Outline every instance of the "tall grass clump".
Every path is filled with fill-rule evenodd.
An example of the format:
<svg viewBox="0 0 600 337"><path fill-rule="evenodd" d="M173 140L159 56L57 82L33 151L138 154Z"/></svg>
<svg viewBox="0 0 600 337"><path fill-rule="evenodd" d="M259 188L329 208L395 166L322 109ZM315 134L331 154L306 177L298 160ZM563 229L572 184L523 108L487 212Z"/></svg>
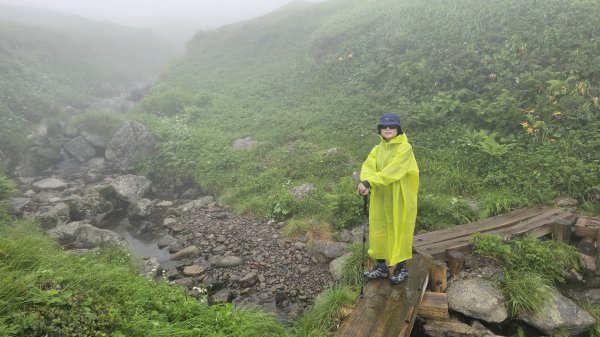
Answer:
<svg viewBox="0 0 600 337"><path fill-rule="evenodd" d="M363 247L362 243L356 242L349 246L350 255L344 263L342 267L342 272L340 280L340 284L352 287L356 287L362 284L363 281L362 276L362 263L364 258L366 266L366 259L369 259L366 255L366 249L369 247L365 247L365 252L363 252Z"/></svg>
<svg viewBox="0 0 600 337"><path fill-rule="evenodd" d="M473 253L482 256L486 256L496 260L504 270L504 277L500 284L502 292L507 300L513 315L523 312L538 312L543 306L554 290L553 285L558 282L564 282L564 270L572 268L578 268L578 254L575 248L566 244L550 240L541 240L531 236L527 236L506 242L500 235L475 233L472 237Z"/></svg>
<svg viewBox="0 0 600 337"><path fill-rule="evenodd" d="M296 337L322 337L330 336L331 332L334 331L337 322L341 319L345 309L346 309L354 302L356 295L354 291L347 287L336 287L325 291L317 297L313 306L306 310L304 314L298 319L294 325L293 330Z"/></svg>
<svg viewBox="0 0 600 337"><path fill-rule="evenodd" d="M267 313L256 308L235 308L230 305L207 306L203 301L188 296L181 288L172 286L165 282L156 282L140 276L128 253L124 249L110 248L99 251L80 254L67 254L51 239L43 235L34 223L2 223L0 230L0 331L3 336L170 336L218 336L289 336L286 328Z"/></svg>

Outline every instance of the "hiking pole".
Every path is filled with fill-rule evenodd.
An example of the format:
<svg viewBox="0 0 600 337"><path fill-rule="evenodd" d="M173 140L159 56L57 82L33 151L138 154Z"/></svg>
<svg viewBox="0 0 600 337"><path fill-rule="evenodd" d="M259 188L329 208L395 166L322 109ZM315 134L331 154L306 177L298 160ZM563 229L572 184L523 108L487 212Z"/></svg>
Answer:
<svg viewBox="0 0 600 337"><path fill-rule="evenodd" d="M368 225L368 216L369 218L368 211L368 194L363 196L363 214L362 237L362 244L361 267L361 281L360 298L364 298L364 281L365 261L365 257L366 235L366 229Z"/></svg>

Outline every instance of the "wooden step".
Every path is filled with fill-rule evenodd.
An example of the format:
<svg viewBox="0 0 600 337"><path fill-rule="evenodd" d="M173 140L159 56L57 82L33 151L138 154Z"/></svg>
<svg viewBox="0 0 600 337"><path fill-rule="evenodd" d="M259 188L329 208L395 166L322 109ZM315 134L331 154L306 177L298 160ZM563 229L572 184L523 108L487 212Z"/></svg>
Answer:
<svg viewBox="0 0 600 337"><path fill-rule="evenodd" d="M446 293L439 293L427 291L425 292L418 311L418 316L424 318L445 319L449 318L448 301Z"/></svg>

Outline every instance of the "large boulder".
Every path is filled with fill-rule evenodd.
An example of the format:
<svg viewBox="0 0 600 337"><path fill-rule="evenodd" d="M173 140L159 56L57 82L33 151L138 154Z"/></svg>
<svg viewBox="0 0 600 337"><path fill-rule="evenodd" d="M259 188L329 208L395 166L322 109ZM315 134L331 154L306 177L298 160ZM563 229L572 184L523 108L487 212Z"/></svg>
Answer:
<svg viewBox="0 0 600 337"><path fill-rule="evenodd" d="M69 205L71 217L71 220L76 221L88 219L92 225L97 226L101 225L106 218L113 212L113 204L101 196L97 191L83 196L73 195L63 199L63 202Z"/></svg>
<svg viewBox="0 0 600 337"><path fill-rule="evenodd" d="M69 206L66 204L61 202L54 205L41 206L32 216L28 216L38 221L43 228L48 229L53 228L60 225L68 223L70 220L70 213Z"/></svg>
<svg viewBox="0 0 600 337"><path fill-rule="evenodd" d="M133 121L127 121L123 127L117 132L107 146L105 153L106 159L110 161L115 168L123 171L127 170L130 165L135 162L152 156L155 152L155 141L147 128L141 123Z"/></svg>
<svg viewBox="0 0 600 337"><path fill-rule="evenodd" d="M135 202L143 197L149 189L151 185L151 181L145 177L128 174L117 177L111 184L117 197L121 200L131 203Z"/></svg>
<svg viewBox="0 0 600 337"><path fill-rule="evenodd" d="M96 154L96 150L83 136L79 136L69 141L64 146L63 144L63 149L78 162L82 163L89 159L94 158Z"/></svg>
<svg viewBox="0 0 600 337"><path fill-rule="evenodd" d="M597 321L586 311L569 299L556 291L538 314L526 313L519 315L519 318L535 327L547 335L553 335L559 331L568 331L570 336L576 336L590 329Z"/></svg>
<svg viewBox="0 0 600 337"><path fill-rule="evenodd" d="M36 169L41 171L47 169L53 165L57 164L63 160L63 156L57 151L51 148L45 147L32 147L31 150L32 156L31 163Z"/></svg>
<svg viewBox="0 0 600 337"><path fill-rule="evenodd" d="M127 246L127 241L118 234L109 230L96 228L88 223L82 221L78 222L72 222L58 226L48 231L49 235L57 240L58 243L70 249L88 249L112 246Z"/></svg>
<svg viewBox="0 0 600 337"><path fill-rule="evenodd" d="M36 191L57 190L61 190L65 189L68 185L67 183L59 179L53 178L46 178L48 179L43 179L36 182L32 185L32 188Z"/></svg>
<svg viewBox="0 0 600 337"><path fill-rule="evenodd" d="M498 323L502 322L508 318L508 313L507 306L502 294L494 282L487 280L476 278L460 280L451 283L448 287L446 293L447 293L449 308L453 310L474 318L493 323Z"/></svg>
<svg viewBox="0 0 600 337"><path fill-rule="evenodd" d="M333 242L327 241L315 240L310 244L313 256L315 257L317 261L324 264L328 263L332 260L341 256L347 252L347 244L339 242Z"/></svg>

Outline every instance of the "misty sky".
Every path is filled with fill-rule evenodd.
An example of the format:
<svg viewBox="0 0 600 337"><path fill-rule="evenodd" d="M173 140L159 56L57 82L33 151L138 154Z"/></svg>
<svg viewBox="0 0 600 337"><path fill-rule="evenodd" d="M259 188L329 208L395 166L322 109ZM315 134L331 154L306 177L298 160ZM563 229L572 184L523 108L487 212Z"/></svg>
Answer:
<svg viewBox="0 0 600 337"><path fill-rule="evenodd" d="M170 22L179 22L186 25L193 24L200 28L215 28L224 24L235 22L259 16L279 8L285 4L295 0L0 0L0 4L7 4L48 9L74 14L92 19L107 20L120 24L137 27L151 27L161 25Z"/></svg>

